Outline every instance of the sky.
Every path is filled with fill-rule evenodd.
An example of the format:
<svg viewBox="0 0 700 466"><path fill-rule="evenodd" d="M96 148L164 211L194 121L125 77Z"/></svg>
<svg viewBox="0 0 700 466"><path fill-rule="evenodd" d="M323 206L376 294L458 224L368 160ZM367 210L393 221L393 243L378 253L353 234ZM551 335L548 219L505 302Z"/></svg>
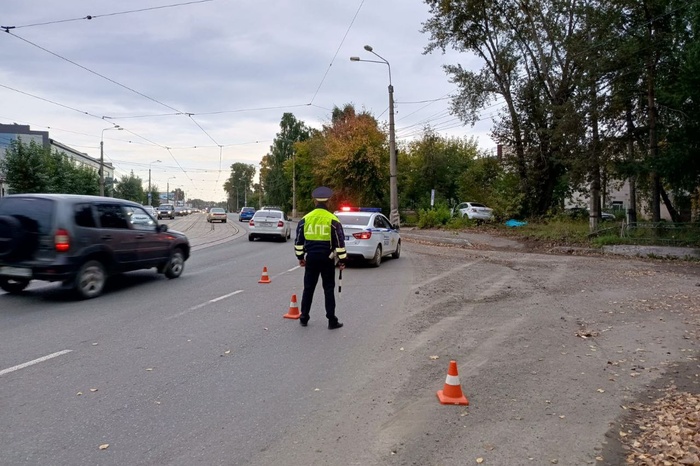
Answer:
<svg viewBox="0 0 700 466"><path fill-rule="evenodd" d="M350 104L375 116L381 124L388 124L389 68L394 89L396 137L398 144L419 137L426 124L445 137L474 137L482 150L496 149L489 135L494 108L485 110L483 120L474 126L465 125L449 112L450 98L456 91L442 65L460 64L467 69L478 70L482 64L472 55L452 51L423 54L430 37L420 29L429 16L428 6L420 0L147 0L2 0L0 26L15 28L0 31L0 123L30 125L32 130L48 131L51 138L98 159L103 141L105 161L113 163L117 179L132 172L147 182L150 167L152 181L160 190L181 188L188 197L212 201L224 201L223 183L228 178L231 164L239 162L258 166L277 135L282 114L287 112L314 129L330 122L332 108ZM352 55L364 60L381 60L363 48L367 44L390 64L350 61Z"/></svg>

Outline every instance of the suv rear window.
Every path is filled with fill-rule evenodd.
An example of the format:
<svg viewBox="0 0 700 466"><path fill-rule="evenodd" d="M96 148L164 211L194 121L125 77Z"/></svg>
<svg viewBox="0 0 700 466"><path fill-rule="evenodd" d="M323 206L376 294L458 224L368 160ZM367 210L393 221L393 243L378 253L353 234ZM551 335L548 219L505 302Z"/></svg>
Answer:
<svg viewBox="0 0 700 466"><path fill-rule="evenodd" d="M50 234L53 221L54 210L53 206L54 202L49 199L34 198L8 197L0 201L0 215L5 215L12 216L18 219L26 231L34 233L45 234Z"/></svg>
<svg viewBox="0 0 700 466"><path fill-rule="evenodd" d="M162 210L160 211L167 210L174 210L174 209L173 205L167 204L161 204L158 208L158 210Z"/></svg>

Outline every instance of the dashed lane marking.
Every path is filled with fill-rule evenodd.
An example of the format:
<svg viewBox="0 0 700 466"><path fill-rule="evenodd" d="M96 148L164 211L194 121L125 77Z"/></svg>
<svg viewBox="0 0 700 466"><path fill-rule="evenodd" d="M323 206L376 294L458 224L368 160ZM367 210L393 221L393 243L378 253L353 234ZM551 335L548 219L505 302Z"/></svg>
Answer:
<svg viewBox="0 0 700 466"><path fill-rule="evenodd" d="M50 354L34 360L18 365L2 370L0 370L0 376L23 369L30 366L34 365L65 354L72 352L72 350L64 350L54 353Z"/></svg>
<svg viewBox="0 0 700 466"><path fill-rule="evenodd" d="M207 301L191 307L188 309L179 313L166 318L168 320L174 319L182 316L188 313L202 308L208 305L225 299L243 292L245 290L238 290L227 294Z"/></svg>

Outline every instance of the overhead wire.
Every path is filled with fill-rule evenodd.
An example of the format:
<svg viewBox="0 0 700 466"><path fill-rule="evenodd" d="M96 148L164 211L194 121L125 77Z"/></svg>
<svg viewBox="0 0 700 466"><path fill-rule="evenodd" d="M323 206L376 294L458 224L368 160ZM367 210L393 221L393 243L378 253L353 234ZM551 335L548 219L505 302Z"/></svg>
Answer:
<svg viewBox="0 0 700 466"><path fill-rule="evenodd" d="M365 0L361 0L360 4L353 17L337 49L320 82L311 100L309 101L312 105L325 80L332 66L354 23L361 9L365 2Z"/></svg>
<svg viewBox="0 0 700 466"><path fill-rule="evenodd" d="M0 29L11 29L16 29L39 26L49 25L70 22L95 19L103 17L115 16L128 14L147 11L176 7L199 3L211 2L215 0L193 0L188 2L144 8L135 10L129 10L121 12L110 13L98 15L88 15L83 17L77 18L50 21L17 26L0 26Z"/></svg>

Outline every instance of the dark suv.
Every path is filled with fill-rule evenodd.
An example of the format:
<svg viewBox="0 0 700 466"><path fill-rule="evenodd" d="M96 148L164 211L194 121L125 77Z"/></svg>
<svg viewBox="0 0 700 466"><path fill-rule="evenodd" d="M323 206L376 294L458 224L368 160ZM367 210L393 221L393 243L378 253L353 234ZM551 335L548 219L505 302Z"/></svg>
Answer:
<svg viewBox="0 0 700 466"><path fill-rule="evenodd" d="M101 197L57 194L19 194L0 198L0 288L9 293L18 293L24 290L32 279L61 282L76 291L81 298L92 298L101 294L107 278L112 274L155 267L168 278L179 278L190 255L190 245L186 236L161 225L139 204L125 200Z"/></svg>

